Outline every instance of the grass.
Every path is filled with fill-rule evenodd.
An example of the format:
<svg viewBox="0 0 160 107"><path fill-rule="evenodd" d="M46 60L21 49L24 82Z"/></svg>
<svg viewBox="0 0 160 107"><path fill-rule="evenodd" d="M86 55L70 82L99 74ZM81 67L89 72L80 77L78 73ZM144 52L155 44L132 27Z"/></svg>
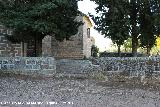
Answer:
<svg viewBox="0 0 160 107"><path fill-rule="evenodd" d="M111 87L116 88L124 88L133 89L137 88L146 90L159 91L160 91L160 78L152 78L154 77L150 78L152 77L148 78L144 78L144 79L142 82L140 77L133 77L131 78L127 76L116 76L114 77L111 79L110 79L106 82L100 82L98 83L99 85Z"/></svg>
<svg viewBox="0 0 160 107"><path fill-rule="evenodd" d="M101 72L96 72L98 73L94 73L90 75L91 78L99 81L104 81L108 80L107 76Z"/></svg>

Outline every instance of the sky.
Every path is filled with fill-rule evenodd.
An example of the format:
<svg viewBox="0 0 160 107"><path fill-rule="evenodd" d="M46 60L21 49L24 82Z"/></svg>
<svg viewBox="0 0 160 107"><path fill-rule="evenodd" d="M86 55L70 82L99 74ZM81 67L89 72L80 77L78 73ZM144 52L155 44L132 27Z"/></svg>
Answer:
<svg viewBox="0 0 160 107"><path fill-rule="evenodd" d="M104 38L104 36L99 33L94 29L93 28L92 26L91 31L91 37L92 35L95 39L95 44L99 49L101 52L105 51L110 49L112 42L110 39L106 38ZM95 7L96 9L96 4L93 2L89 0L82 0L84 1L79 1L78 3L78 7L80 11L87 15L89 14L87 13L90 13L94 15L96 15L96 13L94 9ZM91 19L93 25L94 27L94 23Z"/></svg>

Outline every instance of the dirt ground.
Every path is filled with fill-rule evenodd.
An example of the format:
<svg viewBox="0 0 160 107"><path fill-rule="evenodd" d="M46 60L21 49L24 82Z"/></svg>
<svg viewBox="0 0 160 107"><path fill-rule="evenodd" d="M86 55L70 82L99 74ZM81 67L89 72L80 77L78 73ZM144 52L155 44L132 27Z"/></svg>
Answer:
<svg viewBox="0 0 160 107"><path fill-rule="evenodd" d="M57 78L43 78L41 77L33 78L26 76L20 76L16 75L12 76L1 75L0 78L0 107L160 107L160 84L158 83L155 84L143 83L136 81L128 81L130 80L124 81L102 81L87 79L79 79Z"/></svg>

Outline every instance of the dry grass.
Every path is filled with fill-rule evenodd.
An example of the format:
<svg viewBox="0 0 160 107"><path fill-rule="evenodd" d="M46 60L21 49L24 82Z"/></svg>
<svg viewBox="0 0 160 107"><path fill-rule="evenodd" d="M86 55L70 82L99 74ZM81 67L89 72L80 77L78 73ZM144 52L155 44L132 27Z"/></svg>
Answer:
<svg viewBox="0 0 160 107"><path fill-rule="evenodd" d="M137 88L147 90L160 91L160 77L156 78L152 77L147 77L142 80L141 77L131 77L133 78L126 76L121 76L115 75L117 76L113 76L109 78L107 82L100 82L98 83L99 85L112 87L119 88L128 88L133 89Z"/></svg>

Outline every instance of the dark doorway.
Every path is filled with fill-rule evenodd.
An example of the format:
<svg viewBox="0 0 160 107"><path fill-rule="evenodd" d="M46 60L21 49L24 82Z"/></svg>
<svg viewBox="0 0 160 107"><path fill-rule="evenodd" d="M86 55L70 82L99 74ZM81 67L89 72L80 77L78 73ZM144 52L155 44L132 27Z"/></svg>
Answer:
<svg viewBox="0 0 160 107"><path fill-rule="evenodd" d="M34 40L30 40L29 42L28 40L27 47L27 57L38 57L42 55L42 41Z"/></svg>

